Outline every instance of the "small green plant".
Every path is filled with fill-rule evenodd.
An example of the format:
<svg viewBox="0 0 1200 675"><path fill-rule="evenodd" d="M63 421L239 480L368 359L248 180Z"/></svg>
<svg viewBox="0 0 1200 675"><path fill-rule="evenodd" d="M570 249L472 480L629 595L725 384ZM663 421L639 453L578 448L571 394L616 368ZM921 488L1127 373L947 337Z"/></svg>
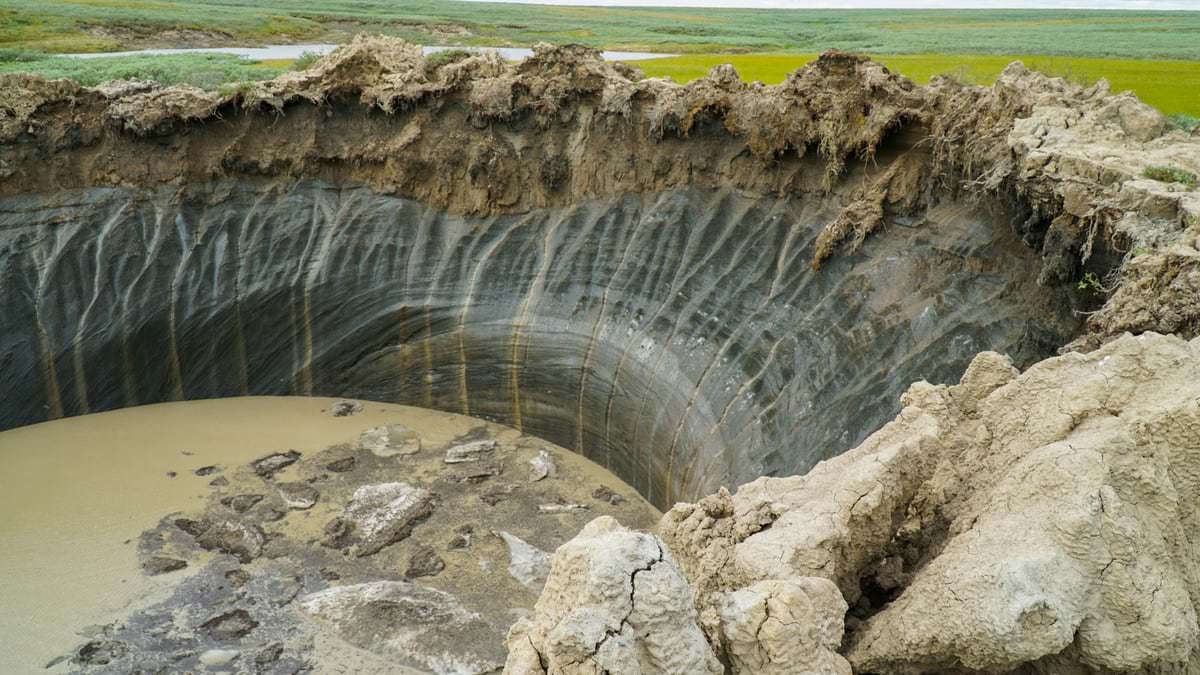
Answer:
<svg viewBox="0 0 1200 675"><path fill-rule="evenodd" d="M464 49L450 49L435 52L426 56L425 61L426 70L430 72L446 65L460 61L472 55L472 52Z"/></svg>
<svg viewBox="0 0 1200 675"><path fill-rule="evenodd" d="M941 74L954 82L966 85L975 84L970 69L963 65L958 66Z"/></svg>
<svg viewBox="0 0 1200 675"><path fill-rule="evenodd" d="M1037 69L1049 76L1061 78L1067 81L1082 87L1088 87L1094 84L1094 78L1090 77L1085 73L1073 66L1069 60L1060 61L1052 58L1048 60Z"/></svg>
<svg viewBox="0 0 1200 675"><path fill-rule="evenodd" d="M219 86L217 90L218 94L223 97L229 97L238 94L246 94L252 89L253 82L245 82L227 83Z"/></svg>
<svg viewBox="0 0 1200 675"><path fill-rule="evenodd" d="M1176 114L1168 116L1175 126L1184 131L1191 133L1200 126L1200 118L1185 114Z"/></svg>
<svg viewBox="0 0 1200 675"><path fill-rule="evenodd" d="M1078 283L1077 287L1079 291L1099 292L1103 291L1103 287L1098 276L1094 273L1089 271L1085 273Z"/></svg>
<svg viewBox="0 0 1200 675"><path fill-rule="evenodd" d="M37 61L46 57L39 53L20 49L6 48L0 48L0 63L28 63Z"/></svg>
<svg viewBox="0 0 1200 675"><path fill-rule="evenodd" d="M303 51L300 55L291 65L291 70L296 71L300 71L307 70L321 58L321 55L312 51Z"/></svg>
<svg viewBox="0 0 1200 675"><path fill-rule="evenodd" d="M1197 187L1198 181L1196 174L1178 167L1159 165L1152 165L1144 169L1142 173L1143 177L1162 182L1171 183L1179 183L1191 188Z"/></svg>

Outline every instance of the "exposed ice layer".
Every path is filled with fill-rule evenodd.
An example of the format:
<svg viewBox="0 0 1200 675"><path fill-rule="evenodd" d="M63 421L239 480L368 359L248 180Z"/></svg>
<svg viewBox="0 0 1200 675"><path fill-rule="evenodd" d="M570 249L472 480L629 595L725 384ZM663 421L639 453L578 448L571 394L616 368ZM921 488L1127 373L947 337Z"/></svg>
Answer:
<svg viewBox="0 0 1200 675"><path fill-rule="evenodd" d="M888 236L868 239L859 252L829 260L819 273L810 267L816 238L837 210L832 203L686 190L592 201L518 216L459 217L350 184L247 182L147 189L98 188L2 198L0 208L0 428L131 405L232 395L317 394L396 402L486 417L577 450L613 470L660 506L766 475L799 473L857 443L897 412L900 394L912 380L954 381L977 351L1006 351L1025 365L1052 352L1077 327L1051 290L1034 283L1041 260L1010 229L953 202L933 209L924 223L890 223Z"/></svg>

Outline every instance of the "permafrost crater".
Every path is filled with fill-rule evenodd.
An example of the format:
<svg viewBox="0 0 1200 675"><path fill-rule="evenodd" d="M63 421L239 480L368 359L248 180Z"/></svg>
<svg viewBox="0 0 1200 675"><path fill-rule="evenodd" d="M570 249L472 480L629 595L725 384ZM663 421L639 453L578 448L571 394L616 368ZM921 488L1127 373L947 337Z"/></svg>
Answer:
<svg viewBox="0 0 1200 675"><path fill-rule="evenodd" d="M0 426L159 401L250 394L319 394L398 402L484 417L577 450L616 473L667 511L655 535L630 531L605 516L557 551L536 610L511 629L506 673L1200 673L1200 251L1200 192L1140 177L1150 164L1200 171L1200 144L1131 96L1045 77L1014 63L990 89L940 79L920 88L866 59L830 51L777 86L744 83L726 66L689 85L647 79L582 47L542 48L519 65L482 54L435 66L402 41L360 38L309 69L223 95L133 82L92 89L20 76L0 76Z"/></svg>

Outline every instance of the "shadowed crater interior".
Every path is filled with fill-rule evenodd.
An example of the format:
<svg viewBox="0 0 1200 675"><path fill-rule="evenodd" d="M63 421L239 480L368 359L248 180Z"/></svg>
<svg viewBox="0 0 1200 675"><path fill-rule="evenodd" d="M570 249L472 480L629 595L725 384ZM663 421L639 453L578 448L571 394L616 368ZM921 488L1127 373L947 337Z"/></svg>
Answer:
<svg viewBox="0 0 1200 675"><path fill-rule="evenodd" d="M814 240L836 211L821 199L779 198L687 189L617 197L494 217L456 216L355 184L242 180L150 188L93 188L5 197L0 207L0 428L127 406L170 400L246 395L305 394L346 396L436 408L498 421L578 451L612 470L661 507L766 475L797 473L854 445L897 413L899 396L912 381L953 382L981 349L1006 352L1022 366L1048 355L1075 325L1057 292L1035 284L1040 260L1016 235L1006 216L951 202L930 209L923 219L889 219L887 233L813 271Z"/></svg>

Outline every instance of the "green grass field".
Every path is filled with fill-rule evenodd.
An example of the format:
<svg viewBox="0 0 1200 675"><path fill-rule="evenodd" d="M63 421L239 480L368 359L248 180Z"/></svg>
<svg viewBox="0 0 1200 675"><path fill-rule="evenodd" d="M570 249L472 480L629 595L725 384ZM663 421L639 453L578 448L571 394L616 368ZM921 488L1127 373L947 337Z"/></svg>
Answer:
<svg viewBox="0 0 1200 675"><path fill-rule="evenodd" d="M1108 78L1114 91L1133 90L1145 101L1168 114L1200 117L1200 62L1097 59L1027 55L876 55L877 59L895 71L923 84L936 75L950 75L975 84L989 84L1010 61L1021 60L1032 68L1087 85L1102 77ZM250 61L229 55L201 54L170 56L128 56L97 59L78 59L0 49L0 72L33 72L52 78L70 78L88 86L123 78L151 79L168 84L187 84L213 90L237 81L267 79L293 67L291 60ZM635 62L648 77L670 77L681 83L704 76L715 64L732 63L744 80L776 84L797 68L815 58L816 54L777 53L773 54L734 54L692 55Z"/></svg>
<svg viewBox="0 0 1200 675"><path fill-rule="evenodd" d="M37 0L5 0L0 6L0 46L53 52L118 50L162 43L161 31L196 31L209 34L207 40L242 44L305 40L341 40L358 31L383 32L427 44L526 46L538 41L573 42L608 48L678 52L817 52L833 47L854 51L891 54L958 53L1023 54L1027 53L1118 58L1163 58L1200 60L1200 12L1145 12L1010 10L763 10L603 7L566 7L424 0ZM199 34L169 34L167 40L199 40Z"/></svg>
<svg viewBox="0 0 1200 675"><path fill-rule="evenodd" d="M990 84L1005 66L1015 60L1020 60L1033 69L1084 84L1090 84L1101 78L1107 78L1114 91L1133 90L1143 100L1168 114L1200 115L1200 61L1139 60L1062 57L1021 54L995 55L963 55L929 54L897 55L880 54L872 56L893 70L922 84L939 75L951 75L975 84ZM691 55L637 62L648 77L670 76L677 81L684 82L704 76L714 65L731 62L744 80L778 83L798 67L815 58L816 54L773 53L769 54L727 54Z"/></svg>
<svg viewBox="0 0 1200 675"><path fill-rule="evenodd" d="M25 72L36 73L52 79L71 79L85 85L90 86L117 79L146 79L168 84L187 84L211 90L236 82L270 79L290 68L291 61L256 62L225 54L197 54L162 56L153 55L109 57L98 59L79 59L0 49L0 72Z"/></svg>
<svg viewBox="0 0 1200 675"><path fill-rule="evenodd" d="M1130 89L1165 112L1200 115L1200 12L1141 12L1013 10L749 10L674 8L568 7L460 2L449 0L4 0L0 6L0 71L30 71L92 83L119 77L141 77L213 88L239 79L263 79L289 67L287 63L256 64L220 56L134 57L103 61L75 62L47 57L45 53L108 51L126 49L227 44L248 45L305 41L340 42L361 31L394 35L423 44L490 46L526 46L540 41L581 43L601 48L682 53L679 57L638 63L649 76L670 76L682 82L704 75L716 63L732 62L745 79L776 82L823 50L832 47L869 54L919 83L942 73L980 84L989 83L1006 64L1018 58L1034 68L1085 83L1106 77L1116 91Z"/></svg>

